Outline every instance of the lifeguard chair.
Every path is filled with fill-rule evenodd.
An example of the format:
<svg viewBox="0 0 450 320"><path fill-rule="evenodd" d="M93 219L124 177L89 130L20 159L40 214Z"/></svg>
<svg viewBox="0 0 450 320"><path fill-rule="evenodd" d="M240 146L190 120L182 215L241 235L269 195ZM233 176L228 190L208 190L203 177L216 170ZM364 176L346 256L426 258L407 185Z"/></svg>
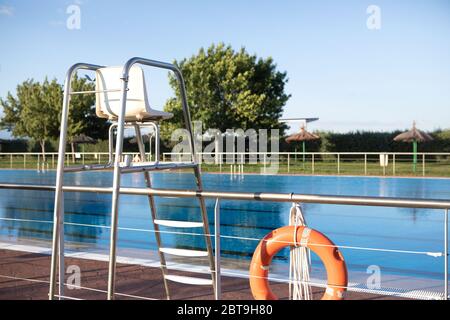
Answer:
<svg viewBox="0 0 450 320"><path fill-rule="evenodd" d="M143 70L138 66L134 66L130 68L129 74L127 98L127 103L125 113L125 122L136 122L159 121L172 118L173 114L152 109L149 104L147 94L147 90ZM96 113L98 117L105 118L117 122L121 109L121 90L114 90L121 87L122 75L123 67L118 66L114 67L109 67L101 68L96 70Z"/></svg>
<svg viewBox="0 0 450 320"><path fill-rule="evenodd" d="M172 64L141 58L131 58L124 66L110 67L80 63L74 65L68 70L65 82L56 179L52 252L50 278L49 299L55 299L56 278L59 273L59 297L63 296L64 276L64 229L63 180L64 172L71 172L95 170L108 170L113 171L111 222L107 299L114 299L116 264L116 253L119 207L120 183L122 173L143 172L147 188L152 188L150 171L161 170L193 169L198 190L202 191L202 184L199 165L196 161L194 140L184 81L180 70ZM189 220L177 221L159 219L153 196L148 194L150 208L167 299L170 299L169 281L192 285L211 285L214 290L215 284L214 276L215 268L205 202L202 197L197 197L199 201L201 219L194 221ZM185 127L189 134L191 153L190 162L159 162L159 122L171 118L173 114L152 109L149 104L143 70L139 65L165 69L173 72L178 81L184 117ZM111 121L109 132L109 161L103 164L81 165L66 167L64 162L65 154L70 97L77 94L96 94L96 115ZM190 250L164 247L159 230L160 226L172 228L203 228L206 250ZM172 275L166 263L166 255L172 255L191 258L208 257L211 274L211 278L202 278ZM86 91L76 92L71 90L71 79L78 70L90 70L96 72L96 87L94 91ZM125 128L134 128L139 149L140 162L134 162L128 157L123 157L123 141ZM145 161L146 157L141 132L141 127L153 127L155 135L155 161ZM117 131L115 149L113 143L114 131Z"/></svg>

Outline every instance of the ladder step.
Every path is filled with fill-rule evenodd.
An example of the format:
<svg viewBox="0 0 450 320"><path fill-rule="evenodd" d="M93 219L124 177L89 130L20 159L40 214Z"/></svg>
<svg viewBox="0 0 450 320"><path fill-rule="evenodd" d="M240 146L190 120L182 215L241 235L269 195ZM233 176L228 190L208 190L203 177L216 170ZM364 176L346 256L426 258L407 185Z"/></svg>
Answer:
<svg viewBox="0 0 450 320"><path fill-rule="evenodd" d="M188 257L204 257L208 256L208 252L206 251L192 250L185 249L167 248L160 248L159 250L164 253L174 255Z"/></svg>
<svg viewBox="0 0 450 320"><path fill-rule="evenodd" d="M180 221L170 220L163 220L155 219L154 222L156 224L168 227L187 228L194 228L203 227L203 223L201 222Z"/></svg>
<svg viewBox="0 0 450 320"><path fill-rule="evenodd" d="M170 275L165 275L165 279L175 282L186 284L195 285L212 285L212 279L207 279L191 277L184 276Z"/></svg>
<svg viewBox="0 0 450 320"><path fill-rule="evenodd" d="M175 170L193 168L199 166L195 163L176 163L170 162L172 163L166 162L168 163L161 162L157 163L153 162L140 162L132 163L128 166L122 162L120 166L121 166L121 173L128 173L144 171L152 171L171 170Z"/></svg>

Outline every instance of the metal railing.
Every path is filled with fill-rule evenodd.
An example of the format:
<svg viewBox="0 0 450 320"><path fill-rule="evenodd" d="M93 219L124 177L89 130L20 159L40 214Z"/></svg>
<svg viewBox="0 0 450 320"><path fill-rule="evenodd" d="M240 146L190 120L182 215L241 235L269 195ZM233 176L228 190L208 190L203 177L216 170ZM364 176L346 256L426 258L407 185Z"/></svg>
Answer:
<svg viewBox="0 0 450 320"><path fill-rule="evenodd" d="M410 152L307 152L219 152L211 153L199 152L197 156L197 162L220 172L233 172L237 169L233 166L239 165L238 170L246 170L246 172L256 172L267 173L269 166L276 162L278 166L277 173L329 174L384 175L415 175L450 176L450 153L417 153L417 162L414 166L414 153ZM189 155L186 153L165 152L162 161L179 161Z"/></svg>
<svg viewBox="0 0 450 320"><path fill-rule="evenodd" d="M267 173L269 166L273 163L275 155L278 162L278 173L297 174L295 173L308 174L355 175L373 175L398 176L405 175L450 177L450 153L418 153L416 170L414 173L413 160L413 153L345 152L338 153L322 152L281 152L273 153L269 152L261 153L241 152L224 153L197 153L198 160L203 166L204 171L251 173ZM48 152L44 162L42 153L34 152L25 153L21 152L0 152L0 169L35 169L39 171L51 170L56 168L58 157L57 152ZM66 152L65 161L67 165L76 164L100 164L109 158L109 152ZM183 157L189 155L185 153L166 153L162 154L161 161L182 161ZM380 166L380 156L387 156L387 166ZM155 160L155 155L151 153L146 153L147 162ZM139 156L139 152L124 152L123 155Z"/></svg>
<svg viewBox="0 0 450 320"><path fill-rule="evenodd" d="M120 187L119 194L171 197L187 198L204 197L216 200L214 208L214 234L206 235L214 238L216 244L215 259L217 268L215 272L215 277L217 284L214 294L218 300L221 296L221 276L222 272L220 268L221 260L220 241L224 238L230 238L230 236L224 236L220 234L220 200L226 199L233 200L240 200L305 203L363 206L401 207L406 208L418 208L439 209L443 210L444 218L443 234L444 240L443 252L421 252L415 251L354 247L335 245L339 248L345 248L374 251L394 252L424 254L435 257L443 257L444 261L444 286L443 299L448 300L448 210L450 207L450 201L446 200L396 198L352 196L318 195L287 193L276 193L208 191L165 189ZM0 189L13 189L39 191L55 191L56 187L48 185L33 185L9 184L1 183ZM104 193L108 194L112 193L112 188L102 187L70 186L63 186L63 192L91 192ZM150 230L141 230L135 229L135 231L144 231L153 232ZM258 241L261 239L246 239ZM65 248L61 248L61 255ZM49 220L48 223L54 223Z"/></svg>
<svg viewBox="0 0 450 320"><path fill-rule="evenodd" d="M56 169L56 165L58 160L58 152L49 152L45 154L45 161L42 153L36 152L0 152L0 169L35 169L38 171L43 171L52 169ZM109 160L109 152L65 152L65 161L66 165L81 164L100 164ZM140 156L139 152L123 152L122 156L130 155L133 157ZM155 159L154 153L146 153L146 161L151 161Z"/></svg>

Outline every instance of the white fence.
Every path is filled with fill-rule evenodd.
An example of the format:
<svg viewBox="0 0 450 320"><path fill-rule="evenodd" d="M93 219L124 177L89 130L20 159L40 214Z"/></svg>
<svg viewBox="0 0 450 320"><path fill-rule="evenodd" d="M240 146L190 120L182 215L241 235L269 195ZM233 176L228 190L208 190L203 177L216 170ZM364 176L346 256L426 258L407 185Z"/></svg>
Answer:
<svg viewBox="0 0 450 320"><path fill-rule="evenodd" d="M45 154L45 161L42 153L31 152L27 153L10 153L0 152L0 168L19 169L33 169L42 170L55 169L57 164L58 156L58 152L49 152ZM108 162L109 156L109 152L74 152L76 153L66 152L66 157L65 161L67 165L74 164L90 164L99 163L97 164ZM140 153L136 152L124 152L122 156L130 155L134 158ZM147 153L146 156L148 162L154 160L154 155Z"/></svg>
<svg viewBox="0 0 450 320"><path fill-rule="evenodd" d="M342 152L338 153L322 152L279 152L275 153L267 152L263 153L235 152L233 153L197 153L197 161L203 164L217 166L218 171L242 172L246 169L255 172L258 168L260 173L267 173L267 169L275 160L278 164L280 173L340 174L389 175L415 174L424 176L428 174L440 176L450 176L450 153L416 153L416 161L414 165L414 153L397 153L387 152L383 153L373 152ZM184 153L163 153L163 161L180 161L189 154Z"/></svg>
<svg viewBox="0 0 450 320"><path fill-rule="evenodd" d="M235 152L233 153L197 153L197 161L201 163L203 171L228 172L241 174L246 172L259 173L268 173L268 168L276 162L278 166L278 173L303 174L338 174L379 175L406 175L439 176L450 177L450 153L417 153L417 161L415 166L413 163L414 153L343 152L339 153L319 152L281 152L275 153L267 152L263 153ZM46 170L56 168L58 154L55 152L46 153L45 162L41 153L0 153L0 168L19 169L29 169ZM80 152L72 153L68 152L66 156L66 164L90 164L107 162L109 157L108 152ZM163 153L161 161L182 161L191 156L186 153ZM154 154L147 153L147 161L154 161ZM134 158L139 154L135 152L128 152L123 155L130 155Z"/></svg>

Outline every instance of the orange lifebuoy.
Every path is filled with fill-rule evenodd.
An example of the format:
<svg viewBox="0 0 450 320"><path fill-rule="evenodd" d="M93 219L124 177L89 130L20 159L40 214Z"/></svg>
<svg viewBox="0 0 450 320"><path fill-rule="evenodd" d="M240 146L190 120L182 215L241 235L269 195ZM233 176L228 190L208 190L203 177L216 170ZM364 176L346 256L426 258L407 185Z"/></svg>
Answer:
<svg viewBox="0 0 450 320"><path fill-rule="evenodd" d="M326 290L321 300L343 300L348 282L348 277L346 265L343 256L333 242L320 232L303 226L285 226L269 233L263 238L254 252L250 267L250 285L252 293L255 299L260 300L276 300L277 296L272 291L269 286L268 276L269 274L269 266L274 255L282 249L295 244L308 248L318 255L324 264L328 278Z"/></svg>

